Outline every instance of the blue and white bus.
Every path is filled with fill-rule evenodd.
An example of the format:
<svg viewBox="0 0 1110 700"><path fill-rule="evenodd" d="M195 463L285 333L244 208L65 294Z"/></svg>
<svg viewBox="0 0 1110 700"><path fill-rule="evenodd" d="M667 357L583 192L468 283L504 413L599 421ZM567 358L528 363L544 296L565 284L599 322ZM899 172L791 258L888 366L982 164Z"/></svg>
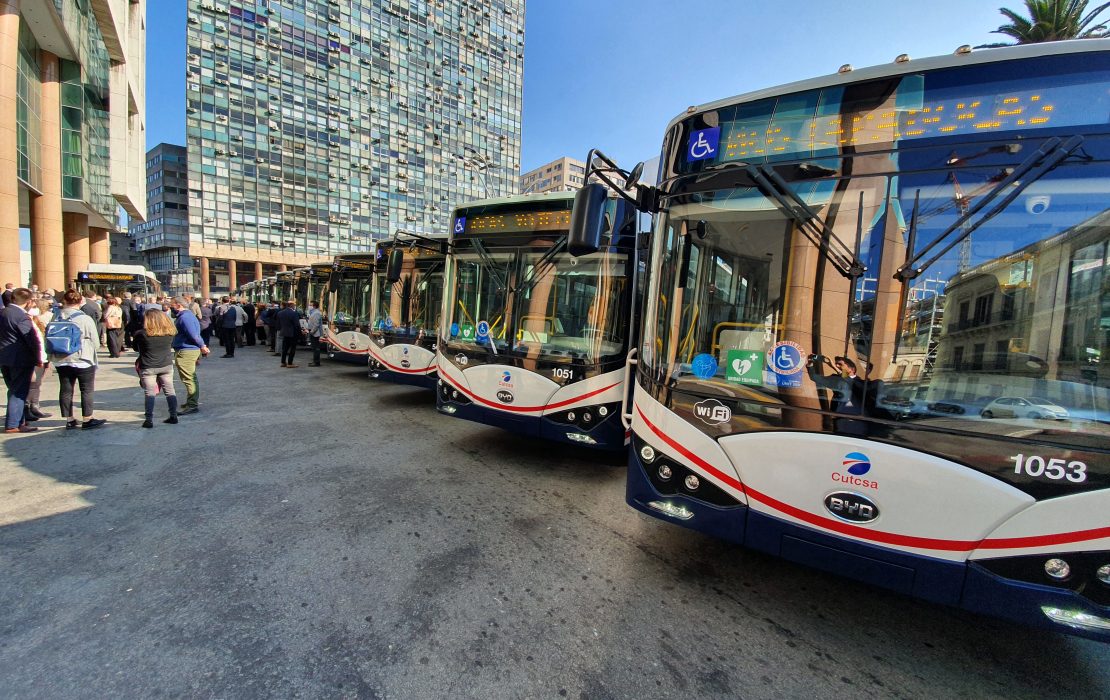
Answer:
<svg viewBox="0 0 1110 700"><path fill-rule="evenodd" d="M362 365L367 362L371 344L370 333L370 314L375 262L375 254L371 253L346 253L335 256L322 311L326 319L327 325L321 341L326 344L329 358L346 363Z"/></svg>
<svg viewBox="0 0 1110 700"><path fill-rule="evenodd" d="M571 256L566 245L574 194L566 192L479 201L462 206L454 212L445 283L443 320L440 327L438 409L443 413L547 439L605 449L623 449L627 434L617 415L624 390L624 359L628 352L635 276L636 214L623 200L607 199L603 206L609 226L597 251L584 257Z"/></svg>
<svg viewBox="0 0 1110 700"><path fill-rule="evenodd" d="M377 242L370 308L371 327L368 349L368 375L373 379L434 389L437 377L436 340L442 306L447 237L443 235L429 237L400 233L394 238Z"/></svg>
<svg viewBox="0 0 1110 700"><path fill-rule="evenodd" d="M854 70L693 107L673 119L664 136L657 188L636 188L636 201L655 215L642 335L628 365L635 376L634 397L621 410L633 433L626 501L643 513L786 558L929 600L1101 640L1110 640L1110 365L1110 247L1110 40L1085 40L976 51L963 46L955 55ZM603 220L578 214L572 240L587 251ZM607 195L596 185L581 190L575 212L596 209Z"/></svg>

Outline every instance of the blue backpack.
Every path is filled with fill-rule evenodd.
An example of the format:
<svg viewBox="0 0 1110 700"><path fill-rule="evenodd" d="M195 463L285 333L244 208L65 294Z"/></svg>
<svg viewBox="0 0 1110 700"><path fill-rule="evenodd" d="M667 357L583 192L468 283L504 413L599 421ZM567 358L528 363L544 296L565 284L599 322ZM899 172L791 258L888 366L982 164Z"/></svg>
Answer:
<svg viewBox="0 0 1110 700"><path fill-rule="evenodd" d="M58 318L47 324L45 336L46 352L52 355L64 357L81 351L82 329L72 320L78 313L66 318Z"/></svg>

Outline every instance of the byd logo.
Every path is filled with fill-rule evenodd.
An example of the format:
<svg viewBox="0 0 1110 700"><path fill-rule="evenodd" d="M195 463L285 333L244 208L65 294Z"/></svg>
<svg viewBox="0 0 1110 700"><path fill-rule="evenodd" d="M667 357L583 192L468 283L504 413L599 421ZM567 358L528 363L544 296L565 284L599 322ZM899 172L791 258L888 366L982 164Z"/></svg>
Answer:
<svg viewBox="0 0 1110 700"><path fill-rule="evenodd" d="M496 393L496 398L501 402L506 404L510 404L514 402L514 397L512 393L505 390L501 390Z"/></svg>
<svg viewBox="0 0 1110 700"><path fill-rule="evenodd" d="M834 516L842 520L855 523L870 523L879 517L879 509L875 503L863 495L843 491L830 493L825 499L824 504L826 509Z"/></svg>

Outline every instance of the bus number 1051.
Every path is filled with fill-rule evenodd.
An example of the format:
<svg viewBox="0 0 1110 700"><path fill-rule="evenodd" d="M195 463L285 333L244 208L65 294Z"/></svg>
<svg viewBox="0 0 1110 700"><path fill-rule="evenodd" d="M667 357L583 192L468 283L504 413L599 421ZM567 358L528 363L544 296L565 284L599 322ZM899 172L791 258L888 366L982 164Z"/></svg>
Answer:
<svg viewBox="0 0 1110 700"><path fill-rule="evenodd" d="M1015 473L1027 475L1034 478L1046 478L1054 480L1066 479L1076 483L1084 482L1087 478L1087 465L1080 461L1069 461L1059 458L1047 458L1036 455L1017 454L1008 458L1015 462Z"/></svg>

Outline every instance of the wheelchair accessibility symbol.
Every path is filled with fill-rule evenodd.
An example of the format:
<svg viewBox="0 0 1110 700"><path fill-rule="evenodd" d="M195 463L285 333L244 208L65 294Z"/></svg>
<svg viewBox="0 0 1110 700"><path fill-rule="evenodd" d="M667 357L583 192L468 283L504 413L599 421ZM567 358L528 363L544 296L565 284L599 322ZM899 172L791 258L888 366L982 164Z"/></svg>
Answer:
<svg viewBox="0 0 1110 700"><path fill-rule="evenodd" d="M774 373L781 375L791 375L800 373L804 366L804 352L800 345L791 341L783 341L776 344L768 354L770 367Z"/></svg>
<svg viewBox="0 0 1110 700"><path fill-rule="evenodd" d="M454 228L454 234L460 234L464 233L466 225L466 217L459 217L455 219Z"/></svg>
<svg viewBox="0 0 1110 700"><path fill-rule="evenodd" d="M713 158L717 155L720 132L719 126L695 131L689 136L687 152L687 162L693 162Z"/></svg>

